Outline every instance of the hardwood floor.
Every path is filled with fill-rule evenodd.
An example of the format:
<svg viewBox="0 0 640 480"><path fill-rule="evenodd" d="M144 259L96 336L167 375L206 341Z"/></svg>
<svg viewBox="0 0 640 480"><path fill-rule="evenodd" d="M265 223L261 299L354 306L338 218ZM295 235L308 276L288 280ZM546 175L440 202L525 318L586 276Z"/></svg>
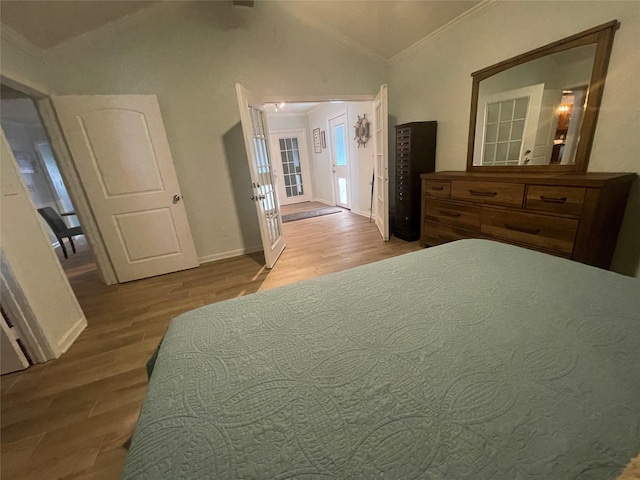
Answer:
<svg viewBox="0 0 640 480"><path fill-rule="evenodd" d="M159 342L172 318L193 308L349 268L420 249L417 242L408 243L396 238L382 243L376 227L365 218L346 211L341 213L291 222L284 225L287 246L275 268L270 271L264 268L262 254L248 255L206 264L195 269L108 287L101 283L85 244L79 242L79 252L64 265L76 294L88 320L88 327L60 359L31 367L25 371L3 376L0 381L1 409L2 478L39 479L118 479L127 454L126 443L133 431L147 384L145 363ZM311 206L304 205L286 207L286 213Z"/></svg>

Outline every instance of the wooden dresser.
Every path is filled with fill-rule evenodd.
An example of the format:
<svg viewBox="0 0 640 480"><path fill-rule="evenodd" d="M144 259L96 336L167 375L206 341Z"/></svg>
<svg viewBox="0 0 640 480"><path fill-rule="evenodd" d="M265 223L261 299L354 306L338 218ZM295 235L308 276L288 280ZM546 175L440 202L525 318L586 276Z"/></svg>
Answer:
<svg viewBox="0 0 640 480"><path fill-rule="evenodd" d="M637 175L633 173L521 173L438 172L422 174L421 234L420 239L421 246L432 246L464 238L485 238L513 244L557 255L602 268L609 268L631 185Z"/></svg>

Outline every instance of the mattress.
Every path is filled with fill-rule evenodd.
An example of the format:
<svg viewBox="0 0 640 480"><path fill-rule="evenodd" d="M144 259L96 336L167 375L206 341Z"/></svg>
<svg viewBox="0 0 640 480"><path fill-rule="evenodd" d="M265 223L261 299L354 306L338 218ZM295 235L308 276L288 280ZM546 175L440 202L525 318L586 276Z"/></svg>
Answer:
<svg viewBox="0 0 640 480"><path fill-rule="evenodd" d="M172 322L160 348L123 474L123 479L291 479L352 478L425 479L606 479L615 477L640 447L640 281L606 271L512 246L481 240L463 240L296 284L207 306L182 315Z"/></svg>

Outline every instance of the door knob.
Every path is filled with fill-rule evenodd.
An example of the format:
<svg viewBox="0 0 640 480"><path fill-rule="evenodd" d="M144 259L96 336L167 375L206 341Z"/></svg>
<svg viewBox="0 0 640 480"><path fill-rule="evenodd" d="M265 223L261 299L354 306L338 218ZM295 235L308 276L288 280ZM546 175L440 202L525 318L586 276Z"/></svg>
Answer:
<svg viewBox="0 0 640 480"><path fill-rule="evenodd" d="M181 196L179 195L174 195L173 198L173 204L176 204L181 200Z"/></svg>

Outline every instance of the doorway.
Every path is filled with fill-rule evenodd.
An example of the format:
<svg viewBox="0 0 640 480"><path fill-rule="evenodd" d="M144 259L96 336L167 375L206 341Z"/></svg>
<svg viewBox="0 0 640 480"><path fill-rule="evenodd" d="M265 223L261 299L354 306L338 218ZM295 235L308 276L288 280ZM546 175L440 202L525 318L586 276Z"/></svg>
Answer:
<svg viewBox="0 0 640 480"><path fill-rule="evenodd" d="M332 166L334 193L336 205L347 209L351 209L351 194L352 190L349 151L347 147L347 113L345 112L330 119L329 122Z"/></svg>
<svg viewBox="0 0 640 480"><path fill-rule="evenodd" d="M51 227L42 218L44 230L48 234L50 242L65 273L70 278L78 269L85 272L96 269L95 257L81 230L74 206L56 160L34 101L30 96L2 84L0 99L0 123L17 163L18 170L27 188L34 206L40 211L45 209L54 217L59 229L72 229L76 235L59 240Z"/></svg>

